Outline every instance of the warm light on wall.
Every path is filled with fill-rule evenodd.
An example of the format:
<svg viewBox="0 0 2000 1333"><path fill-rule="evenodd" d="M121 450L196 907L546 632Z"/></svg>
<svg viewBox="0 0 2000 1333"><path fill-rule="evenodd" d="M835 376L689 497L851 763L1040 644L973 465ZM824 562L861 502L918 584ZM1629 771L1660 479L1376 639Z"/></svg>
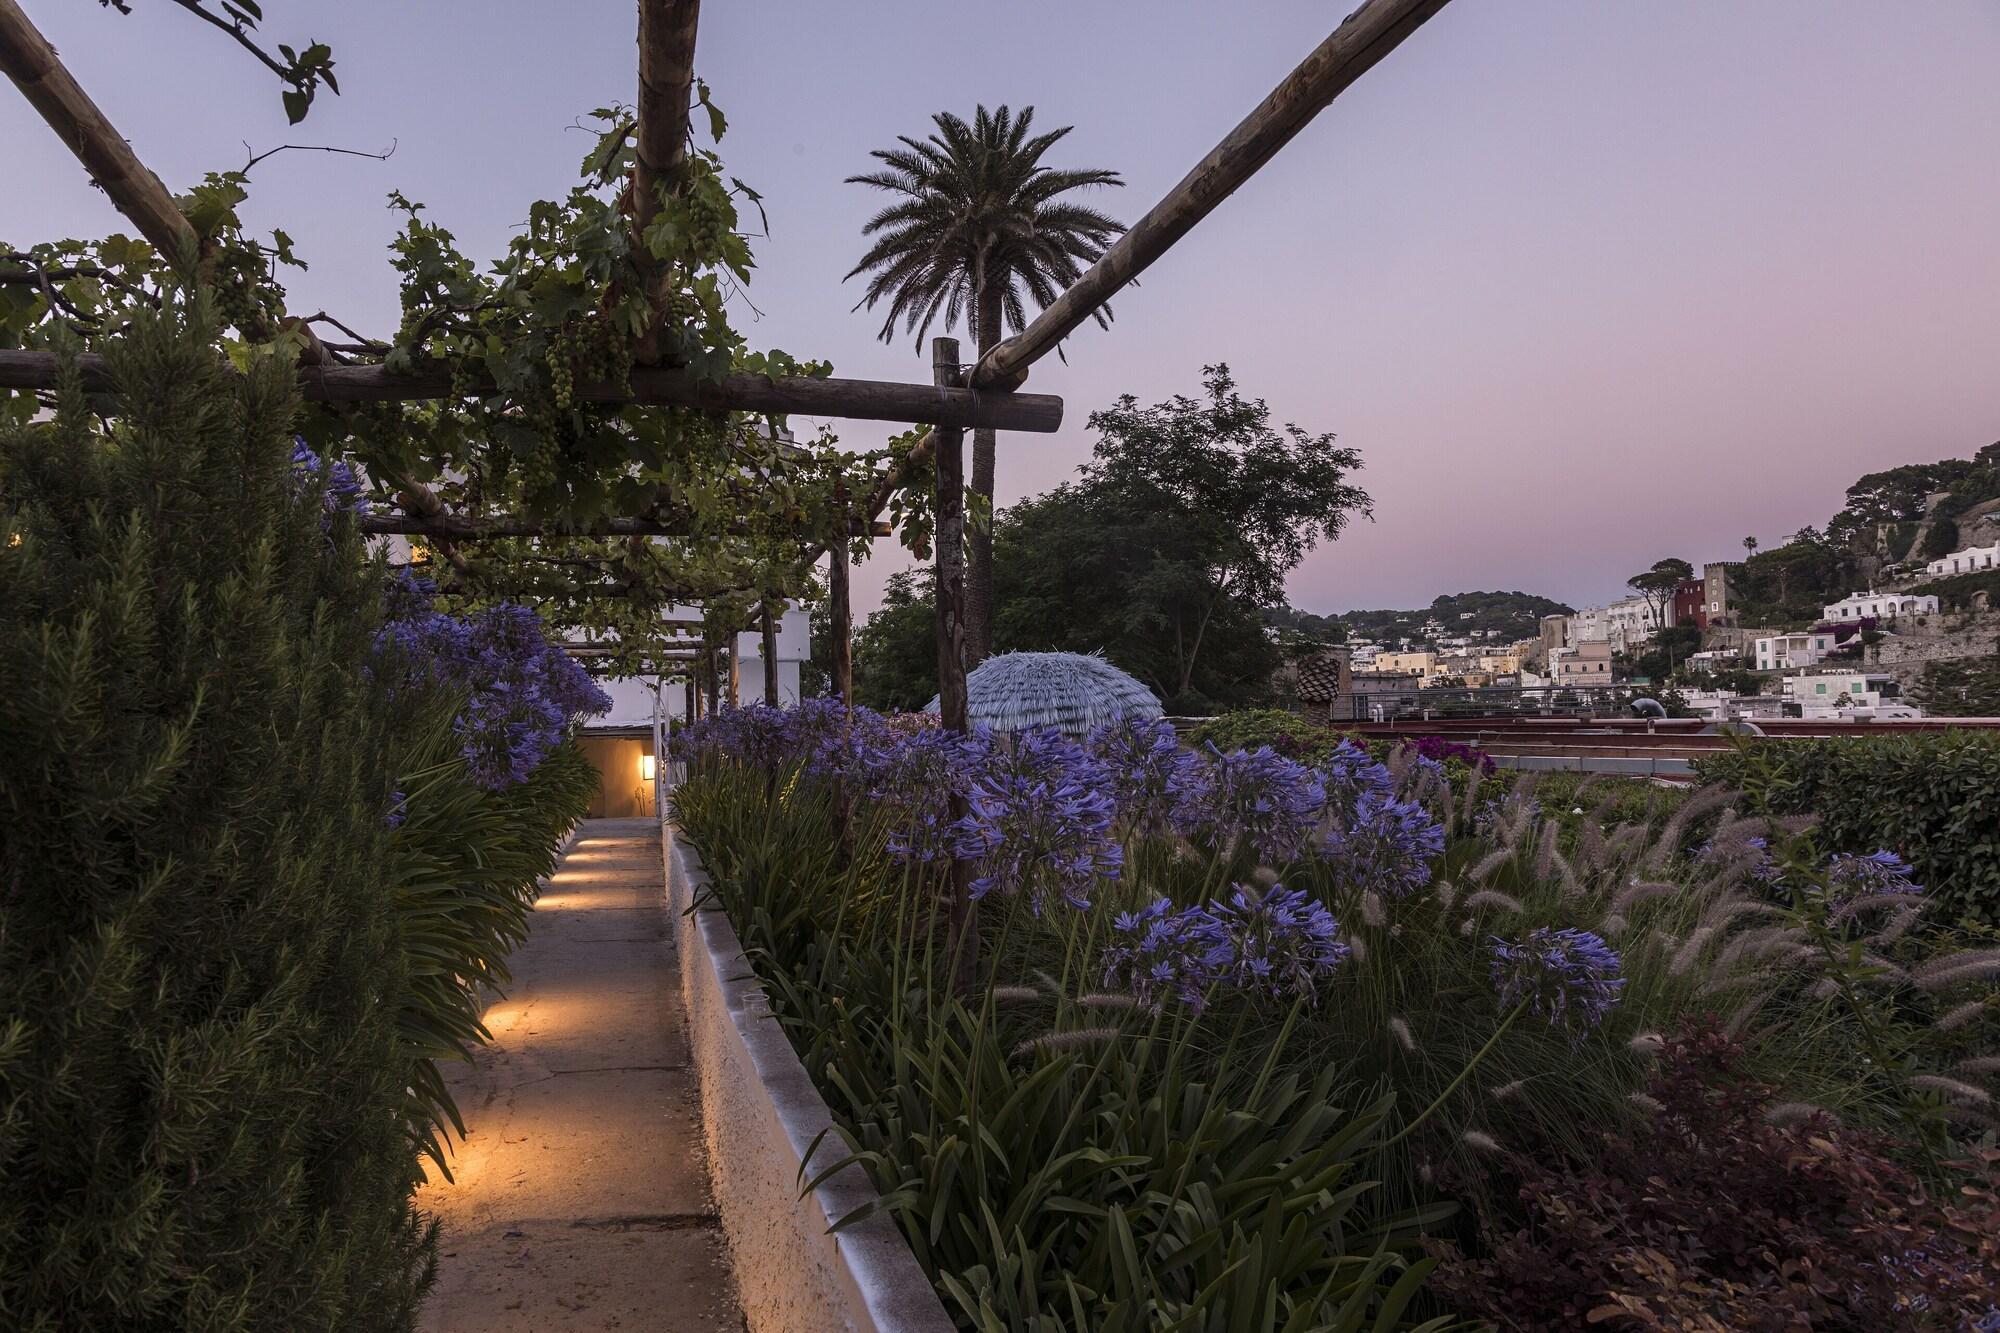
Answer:
<svg viewBox="0 0 2000 1333"><path fill-rule="evenodd" d="M642 781L651 782L655 780L656 760L654 755L648 754L640 756L640 769Z"/></svg>

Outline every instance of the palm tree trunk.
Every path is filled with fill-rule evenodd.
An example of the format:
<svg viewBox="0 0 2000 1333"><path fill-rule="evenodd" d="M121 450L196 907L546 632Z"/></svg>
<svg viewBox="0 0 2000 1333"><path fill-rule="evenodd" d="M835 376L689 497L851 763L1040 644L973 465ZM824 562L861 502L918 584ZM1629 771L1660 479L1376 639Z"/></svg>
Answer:
<svg viewBox="0 0 2000 1333"><path fill-rule="evenodd" d="M979 526L968 525L968 555L965 639L968 667L991 656L994 612L991 507L996 471L996 431L983 427L973 432L973 456L968 490L981 496L990 521ZM981 290L975 314L978 351L981 357L1001 341L1002 315L999 293Z"/></svg>

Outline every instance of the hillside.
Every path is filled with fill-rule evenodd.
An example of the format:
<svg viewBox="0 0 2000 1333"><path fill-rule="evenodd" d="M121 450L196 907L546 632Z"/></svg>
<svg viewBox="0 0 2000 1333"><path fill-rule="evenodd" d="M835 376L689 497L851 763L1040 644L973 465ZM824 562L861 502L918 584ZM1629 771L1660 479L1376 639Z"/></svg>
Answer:
<svg viewBox="0 0 2000 1333"><path fill-rule="evenodd" d="M1427 640L1426 623L1436 621L1445 635L1466 635L1495 642L1506 642L1534 636L1542 616L1570 613L1574 608L1547 598L1516 591L1478 591L1438 596L1428 608L1413 610L1362 610L1326 617L1289 608L1267 614L1267 623L1323 643L1363 638L1388 645L1416 644Z"/></svg>

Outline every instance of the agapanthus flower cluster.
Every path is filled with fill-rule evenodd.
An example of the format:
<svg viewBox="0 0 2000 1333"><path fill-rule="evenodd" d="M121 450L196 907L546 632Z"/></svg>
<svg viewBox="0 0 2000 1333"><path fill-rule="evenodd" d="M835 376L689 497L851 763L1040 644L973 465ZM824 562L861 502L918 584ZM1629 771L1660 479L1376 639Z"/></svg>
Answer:
<svg viewBox="0 0 2000 1333"><path fill-rule="evenodd" d="M1432 880L1434 864L1445 848L1445 827L1421 804L1369 791L1361 797L1348 818L1332 820L1321 848L1322 855L1337 871L1344 882L1356 888L1399 897L1427 885Z"/></svg>
<svg viewBox="0 0 2000 1333"><path fill-rule="evenodd" d="M1213 911L1229 942L1229 956L1224 965L1224 975L1241 989L1272 996L1310 996L1351 951L1340 938L1338 923L1327 907L1303 890L1288 890L1275 883L1262 892L1239 884L1228 899Z"/></svg>
<svg viewBox="0 0 2000 1333"><path fill-rule="evenodd" d="M1375 759L1365 747L1352 741L1344 741L1329 755L1322 768L1321 777L1327 803L1334 811L1352 810L1364 797L1372 795L1386 797L1394 793L1396 782L1388 767Z"/></svg>
<svg viewBox="0 0 2000 1333"><path fill-rule="evenodd" d="M1198 1016L1205 1006L1208 992L1235 952L1223 924L1202 905L1178 908L1163 896L1137 912L1120 913L1113 922L1114 938L1103 954L1103 983L1107 988L1127 990L1138 1002L1158 1012L1170 995Z"/></svg>
<svg viewBox="0 0 2000 1333"><path fill-rule="evenodd" d="M1829 902L1838 904L1879 895L1921 895L1924 889L1913 881L1914 868L1894 852L1884 849L1865 856L1838 853L1828 859L1825 874L1824 895Z"/></svg>
<svg viewBox="0 0 2000 1333"><path fill-rule="evenodd" d="M482 786L495 791L525 780L541 762L563 744L576 721L609 710L610 700L581 667L547 639L539 615L523 605L503 604L458 617L433 608L434 589L428 582L403 570L385 592L388 619L377 634L371 668L395 693L418 686L462 690L467 696L453 724L471 777Z"/></svg>
<svg viewBox="0 0 2000 1333"><path fill-rule="evenodd" d="M1494 937L1490 942L1492 984L1503 1010L1524 1004L1556 1028L1567 1030L1575 1043L1600 1024L1618 1002L1624 985L1620 958L1599 935L1581 929L1538 927L1518 942Z"/></svg>
<svg viewBox="0 0 2000 1333"><path fill-rule="evenodd" d="M1783 867L1770 851L1768 840L1760 835L1733 839L1720 838L1701 845L1694 853L1694 860L1703 866L1721 868L1738 866L1751 878L1773 886L1784 880Z"/></svg>
<svg viewBox="0 0 2000 1333"><path fill-rule="evenodd" d="M1295 860L1306 850L1326 800L1325 786L1312 769L1275 753L1268 747L1222 754L1211 747L1203 783L1191 795L1180 816L1184 825L1217 849L1250 848L1261 863L1282 864Z"/></svg>
<svg viewBox="0 0 2000 1333"><path fill-rule="evenodd" d="M1102 761L1119 816L1125 827L1138 836L1161 836L1180 831L1182 815L1198 805L1205 780L1205 768L1200 757L1181 745L1173 725L1163 720L1144 720L1129 717L1097 729L1088 741L1092 752Z"/></svg>
<svg viewBox="0 0 2000 1333"><path fill-rule="evenodd" d="M1103 983L1108 988L1125 988L1140 1003L1158 1011L1170 995L1198 1015L1216 985L1256 995L1310 997L1350 953L1329 910L1305 892L1274 883L1262 891L1238 884L1226 902L1179 907L1161 897L1139 912L1120 914L1113 923L1114 937L1103 956Z"/></svg>
<svg viewBox="0 0 2000 1333"><path fill-rule="evenodd" d="M956 858L976 863L979 873L969 884L972 896L1025 894L1037 916L1058 898L1079 909L1088 907L1096 884L1119 876L1124 850L1111 832L1116 813L1105 766L1081 746L1051 728L1040 728L994 742L984 764L975 771L964 793L969 812L951 827L951 849Z"/></svg>
<svg viewBox="0 0 2000 1333"><path fill-rule="evenodd" d="M950 856L953 842L952 796L964 793L988 761L993 742L984 729L965 735L940 729L925 729L902 735L889 734L861 756L860 770L870 797L893 808L896 818L886 848L895 859L927 864Z"/></svg>
<svg viewBox="0 0 2000 1333"><path fill-rule="evenodd" d="M358 516L368 514L370 507L360 482L350 466L342 460L335 460L329 465L299 437L295 437L291 460L296 483L301 487L319 485L324 472L324 507L328 516L346 510Z"/></svg>

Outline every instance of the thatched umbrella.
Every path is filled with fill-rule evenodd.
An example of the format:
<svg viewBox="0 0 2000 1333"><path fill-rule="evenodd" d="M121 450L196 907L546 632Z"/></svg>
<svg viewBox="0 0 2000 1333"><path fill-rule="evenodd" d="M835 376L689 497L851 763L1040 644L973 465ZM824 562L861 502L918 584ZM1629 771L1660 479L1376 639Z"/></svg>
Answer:
<svg viewBox="0 0 2000 1333"><path fill-rule="evenodd" d="M1150 719L1162 716L1161 703L1145 685L1098 655L1055 652L1013 652L990 657L968 673L969 723L999 731L1016 731L1049 725L1077 739L1099 726L1126 717ZM940 704L934 696L925 711L936 713Z"/></svg>

